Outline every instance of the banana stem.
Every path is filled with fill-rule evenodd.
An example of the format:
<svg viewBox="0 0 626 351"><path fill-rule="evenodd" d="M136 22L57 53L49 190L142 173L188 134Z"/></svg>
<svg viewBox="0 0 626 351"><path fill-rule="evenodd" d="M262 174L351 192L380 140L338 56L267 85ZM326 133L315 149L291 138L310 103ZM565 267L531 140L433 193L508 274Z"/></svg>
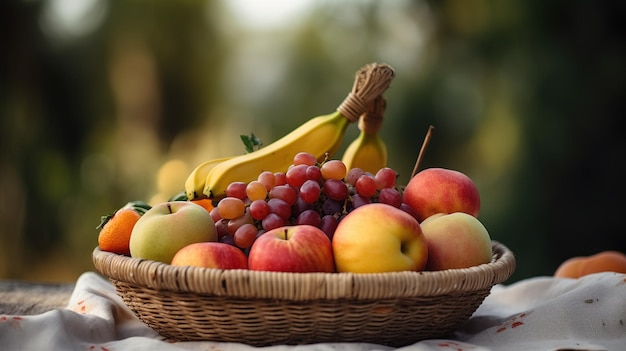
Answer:
<svg viewBox="0 0 626 351"><path fill-rule="evenodd" d="M382 94L389 86L391 81L395 75L394 70L387 64L370 63L362 67L356 74L352 90L339 106L337 110L351 122L356 122L362 114L366 112L371 101L382 95Z"/></svg>
<svg viewBox="0 0 626 351"><path fill-rule="evenodd" d="M369 106L367 111L359 118L358 126L359 130L360 130L367 134L372 135L379 133L382 126L383 121L383 117L386 106L386 100L383 96L379 96L371 102Z"/></svg>
<svg viewBox="0 0 626 351"><path fill-rule="evenodd" d="M431 125L430 125L427 132L421 148L416 162L410 178L412 178L418 171L422 161L424 155L429 143L432 136L432 133L435 127Z"/></svg>

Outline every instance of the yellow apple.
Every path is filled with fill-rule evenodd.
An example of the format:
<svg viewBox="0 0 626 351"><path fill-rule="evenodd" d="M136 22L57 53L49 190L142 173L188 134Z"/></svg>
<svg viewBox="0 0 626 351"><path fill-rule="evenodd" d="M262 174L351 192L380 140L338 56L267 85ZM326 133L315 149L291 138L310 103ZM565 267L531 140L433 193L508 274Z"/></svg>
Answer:
<svg viewBox="0 0 626 351"><path fill-rule="evenodd" d="M215 224L210 214L201 206L189 201L172 201L157 204L145 213L137 222L132 231L129 244L131 257L153 260L169 264L176 253L185 246L197 242L217 241L217 233Z"/></svg>
<svg viewBox="0 0 626 351"><path fill-rule="evenodd" d="M239 248L225 243L217 242L199 242L185 246L176 253L172 259L171 265L176 266L190 266L207 268L226 269L248 269L248 258Z"/></svg>
<svg viewBox="0 0 626 351"><path fill-rule="evenodd" d="M490 236L487 230L481 222L473 216L462 212L457 212L450 214L436 214L428 218L420 224L427 243L429 256L426 270L434 271L448 269L466 268L490 262L492 258L492 248Z"/></svg>
<svg viewBox="0 0 626 351"><path fill-rule="evenodd" d="M426 242L419 224L415 218L404 211L390 205L379 203L372 203L358 207L346 215L339 223L333 235L332 244L337 272L369 273L403 271L420 271L425 268L428 255Z"/></svg>
<svg viewBox="0 0 626 351"><path fill-rule="evenodd" d="M434 214L439 213L443 213L464 212L477 217L480 209L480 198L478 190L476 186L468 176L458 171L442 168L429 168L421 171L411 178L405 188L403 194L403 199L406 204L413 208L417 215L418 221L422 221Z"/></svg>

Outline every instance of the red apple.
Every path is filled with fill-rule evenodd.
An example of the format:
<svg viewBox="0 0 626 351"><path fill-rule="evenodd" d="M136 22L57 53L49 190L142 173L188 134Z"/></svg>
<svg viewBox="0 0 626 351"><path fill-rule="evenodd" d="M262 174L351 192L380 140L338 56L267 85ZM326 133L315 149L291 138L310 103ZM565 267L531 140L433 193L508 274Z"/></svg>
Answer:
<svg viewBox="0 0 626 351"><path fill-rule="evenodd" d="M471 215L477 218L480 208L480 198L478 190L473 181L466 175L458 171L441 168L429 168L419 172L410 179L404 190L403 196L404 202L414 209L420 222L432 215L438 213L444 213L463 212Z"/></svg>
<svg viewBox="0 0 626 351"><path fill-rule="evenodd" d="M215 224L210 214L201 206L189 201L173 201L156 204L138 220L132 230L129 245L131 257L153 260L169 264L177 251L192 243L210 241L217 241L217 233Z"/></svg>
<svg viewBox="0 0 626 351"><path fill-rule="evenodd" d="M172 266L190 266L207 268L226 269L248 269L248 258L241 250L229 244L218 242L200 242L188 245L179 250L174 256L171 262Z"/></svg>
<svg viewBox="0 0 626 351"><path fill-rule="evenodd" d="M466 268L491 262L492 256L492 248L490 236L483 224L475 217L462 212L458 212L450 214L437 214L430 217L420 224L427 243L429 256L426 269L434 271L450 269Z"/></svg>
<svg viewBox="0 0 626 351"><path fill-rule="evenodd" d="M404 211L390 205L379 203L371 203L356 208L343 218L334 232L332 243L337 272L369 273L403 271L420 271L425 268L428 256L427 245L418 221L412 216Z"/></svg>
<svg viewBox="0 0 626 351"><path fill-rule="evenodd" d="M327 235L319 228L309 225L296 225L294 226L285 226L273 229L263 234L256 239L250 249L248 256L248 265L250 270L267 271L294 272L334 272L334 263L331 242Z"/></svg>

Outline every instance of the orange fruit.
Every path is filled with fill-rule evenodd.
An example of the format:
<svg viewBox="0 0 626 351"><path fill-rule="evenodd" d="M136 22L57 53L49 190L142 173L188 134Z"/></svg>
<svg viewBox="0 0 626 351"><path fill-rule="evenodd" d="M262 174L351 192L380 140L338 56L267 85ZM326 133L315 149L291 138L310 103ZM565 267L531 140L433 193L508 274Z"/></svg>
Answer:
<svg viewBox="0 0 626 351"><path fill-rule="evenodd" d="M204 208L210 213L213 208L214 208L212 200L207 198L200 198L202 199L198 199L190 200L190 201L203 207Z"/></svg>
<svg viewBox="0 0 626 351"><path fill-rule="evenodd" d="M142 215L134 209L129 207L125 207L120 209L111 215L103 217L101 225L97 228L100 229L98 237L98 244L100 249L102 250L124 255L130 255L129 243L132 230L135 224Z"/></svg>
<svg viewBox="0 0 626 351"><path fill-rule="evenodd" d="M626 273L626 254L616 251L608 250L589 256L585 256L573 257L563 262L557 269L554 274L555 277L577 278L594 273L607 272Z"/></svg>

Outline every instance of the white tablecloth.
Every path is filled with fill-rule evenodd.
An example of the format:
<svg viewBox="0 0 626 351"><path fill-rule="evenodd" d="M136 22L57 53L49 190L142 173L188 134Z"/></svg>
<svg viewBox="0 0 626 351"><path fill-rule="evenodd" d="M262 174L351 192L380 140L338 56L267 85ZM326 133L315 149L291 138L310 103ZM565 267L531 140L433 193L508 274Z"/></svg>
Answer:
<svg viewBox="0 0 626 351"><path fill-rule="evenodd" d="M449 339L426 340L399 349L402 350L598 350L626 350L626 274L602 273L578 279L557 279L549 277L538 277L521 281L514 284L495 286L492 291L467 324ZM67 308L54 310L37 315L0 315L0 350L83 350L87 351L160 350L252 350L257 349L243 344L208 342L167 342L133 315L117 295L108 280L93 272L86 272L78 279ZM263 348L270 351L287 350L392 350L388 346L360 343L327 343L321 344L290 346L280 345Z"/></svg>

